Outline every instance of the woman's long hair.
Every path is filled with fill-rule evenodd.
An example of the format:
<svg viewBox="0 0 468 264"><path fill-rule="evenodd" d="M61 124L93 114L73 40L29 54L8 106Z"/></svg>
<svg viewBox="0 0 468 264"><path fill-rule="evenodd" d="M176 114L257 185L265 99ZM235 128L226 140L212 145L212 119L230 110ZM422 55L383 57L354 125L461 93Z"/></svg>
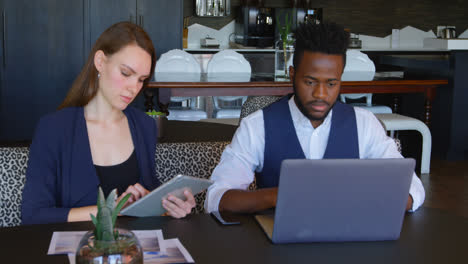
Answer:
<svg viewBox="0 0 468 264"><path fill-rule="evenodd" d="M62 103L58 108L59 110L66 107L82 107L88 104L89 101L94 98L98 90L98 73L94 63L94 56L98 50L102 50L106 56L111 56L127 46L133 44L137 45L150 54L152 59L150 75L145 81L142 90L146 87L152 76L154 71L156 60L156 56L152 41L146 32L140 27L130 22L121 22L113 25L104 31L97 40L91 51L85 64L79 75L73 83L66 97Z"/></svg>

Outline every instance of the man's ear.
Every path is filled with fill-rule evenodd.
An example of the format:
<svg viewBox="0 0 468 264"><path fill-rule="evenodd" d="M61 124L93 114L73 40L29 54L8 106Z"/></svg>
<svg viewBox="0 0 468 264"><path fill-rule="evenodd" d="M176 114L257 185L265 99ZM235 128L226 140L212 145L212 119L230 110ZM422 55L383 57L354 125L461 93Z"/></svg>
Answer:
<svg viewBox="0 0 468 264"><path fill-rule="evenodd" d="M104 64L105 63L107 58L103 51L101 50L99 50L95 53L94 58L94 63L96 68L98 72L101 72L103 70Z"/></svg>
<svg viewBox="0 0 468 264"><path fill-rule="evenodd" d="M291 81L295 80L294 79L295 74L295 70L293 66L289 66L289 76Z"/></svg>

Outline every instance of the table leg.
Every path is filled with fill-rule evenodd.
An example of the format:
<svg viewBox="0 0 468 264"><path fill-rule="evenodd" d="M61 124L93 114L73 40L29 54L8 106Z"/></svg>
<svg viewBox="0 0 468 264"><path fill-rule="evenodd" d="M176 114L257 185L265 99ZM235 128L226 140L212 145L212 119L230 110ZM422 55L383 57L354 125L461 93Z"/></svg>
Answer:
<svg viewBox="0 0 468 264"><path fill-rule="evenodd" d="M214 118L214 107L213 100L214 100L213 96L206 96L205 99L205 110L207 114L207 118Z"/></svg>
<svg viewBox="0 0 468 264"><path fill-rule="evenodd" d="M143 92L143 95L145 99L144 103L145 107L145 111L148 112L154 109L154 105L153 101L154 93L153 91L149 89L145 89Z"/></svg>
<svg viewBox="0 0 468 264"><path fill-rule="evenodd" d="M393 97L392 112L395 113L399 113L400 109L399 111L400 105L400 97L398 95L394 95Z"/></svg>
<svg viewBox="0 0 468 264"><path fill-rule="evenodd" d="M424 121L426 125L430 128L431 119L432 103L435 97L436 89L436 87L431 87L426 90L425 107L425 119Z"/></svg>
<svg viewBox="0 0 468 264"><path fill-rule="evenodd" d="M169 115L168 107L170 103L171 92L170 88L158 88L157 91L157 102L159 109L159 111L165 113L168 117Z"/></svg>
<svg viewBox="0 0 468 264"><path fill-rule="evenodd" d="M165 113L167 117L168 115L169 117L169 113L168 108L169 104L163 104L165 103L158 102L159 111Z"/></svg>

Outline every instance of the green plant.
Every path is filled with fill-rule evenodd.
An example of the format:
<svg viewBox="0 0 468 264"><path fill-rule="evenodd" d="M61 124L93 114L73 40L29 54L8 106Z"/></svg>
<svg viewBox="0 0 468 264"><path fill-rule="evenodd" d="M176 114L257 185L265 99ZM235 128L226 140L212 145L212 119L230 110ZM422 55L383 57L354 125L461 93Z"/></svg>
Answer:
<svg viewBox="0 0 468 264"><path fill-rule="evenodd" d="M105 200L104 194L100 186L99 190L97 202L97 216L90 214L92 221L95 226L94 234L97 241L113 241L117 240L119 236L119 232L115 228L115 223L118 215L120 211L123 207L127 200L130 198L131 194L128 194L120 200L116 205L117 191L115 188L108 196Z"/></svg>
<svg viewBox="0 0 468 264"><path fill-rule="evenodd" d="M151 111L146 112L146 114L152 117L157 116L163 116L167 115L163 112L155 111L154 109Z"/></svg>
<svg viewBox="0 0 468 264"><path fill-rule="evenodd" d="M285 18L285 24L281 27L280 21L278 16L277 15L277 19L279 34L282 42L284 61L285 69L285 73L286 77L288 75L288 71L286 63L287 61L287 48L288 46L293 44L293 39L288 36L292 33L291 26L292 28L292 24L289 19L289 15L290 14L286 13Z"/></svg>
<svg viewBox="0 0 468 264"><path fill-rule="evenodd" d="M95 226L95 229L86 233L82 238L77 249L76 260L77 264L86 263L143 263L143 256L142 249L135 235L130 231L123 229L119 229L115 228L115 222L120 211L132 194L128 194L116 204L117 192L115 188L106 199L101 188L99 189L97 204L97 216L91 215L92 222Z"/></svg>

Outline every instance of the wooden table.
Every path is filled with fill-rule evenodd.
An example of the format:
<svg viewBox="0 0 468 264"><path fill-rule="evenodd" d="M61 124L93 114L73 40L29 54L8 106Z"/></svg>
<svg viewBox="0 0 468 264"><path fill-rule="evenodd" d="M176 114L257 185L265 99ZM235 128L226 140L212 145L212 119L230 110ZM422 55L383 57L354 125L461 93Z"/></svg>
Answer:
<svg viewBox="0 0 468 264"><path fill-rule="evenodd" d="M183 219L173 219L169 217L160 217L140 218L118 217L117 226L133 230L162 229L165 240L178 237L197 263L357 263L406 263L410 264L455 263L465 263L468 258L468 219L435 209L427 208L422 208L414 213L410 213L405 216L400 239L396 241L366 242L285 244L279 245L272 244L251 215L239 215L237 219L242 225L230 226L223 226L219 224L209 215L203 214L191 215ZM2 252L2 263L67 263L67 257L63 255L59 256L46 256L51 237L54 231L83 231L93 229L92 222L83 222L26 226L0 228L0 248Z"/></svg>
<svg viewBox="0 0 468 264"><path fill-rule="evenodd" d="M288 94L293 92L292 82L276 81L271 80L266 81L255 79L254 76L250 82L211 82L207 81L195 82L149 82L148 89L156 89L165 88L170 89L170 96L224 96L247 95L254 96L271 95L275 95L279 96ZM341 82L341 93L369 93L390 94L413 93L423 93L425 96L425 116L424 121L429 127L431 118L432 103L435 97L437 87L448 84L448 80L411 80L400 79L396 80L353 81ZM152 106L152 95L145 93L146 101L145 105L150 109ZM395 97L392 107L395 113L398 113L399 107L398 97ZM165 104L158 102L163 109Z"/></svg>

